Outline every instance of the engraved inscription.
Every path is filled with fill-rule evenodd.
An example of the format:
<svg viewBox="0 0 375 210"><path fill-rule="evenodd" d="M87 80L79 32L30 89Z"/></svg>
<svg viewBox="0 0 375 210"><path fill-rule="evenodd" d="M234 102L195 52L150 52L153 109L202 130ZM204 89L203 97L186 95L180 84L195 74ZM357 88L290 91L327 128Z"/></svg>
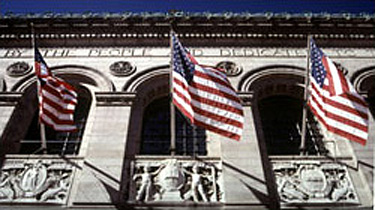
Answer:
<svg viewBox="0 0 375 210"><path fill-rule="evenodd" d="M10 49L6 50L3 56L3 57L8 58L15 58L22 57L24 54L25 50L17 49Z"/></svg>
<svg viewBox="0 0 375 210"><path fill-rule="evenodd" d="M170 56L170 49L166 47L154 47L156 48L148 47L136 47L134 48L55 48L45 48L40 49L44 57L144 57L166 57ZM269 47L271 48L191 48L189 49L192 54L197 57L272 57L305 57L307 54L307 48L275 48ZM359 49L361 48L352 49L354 48L328 48L324 51L331 57L352 57L375 58L375 49L371 48ZM32 57L32 50L25 48L14 48L10 49L0 49L0 57L7 58L13 58Z"/></svg>

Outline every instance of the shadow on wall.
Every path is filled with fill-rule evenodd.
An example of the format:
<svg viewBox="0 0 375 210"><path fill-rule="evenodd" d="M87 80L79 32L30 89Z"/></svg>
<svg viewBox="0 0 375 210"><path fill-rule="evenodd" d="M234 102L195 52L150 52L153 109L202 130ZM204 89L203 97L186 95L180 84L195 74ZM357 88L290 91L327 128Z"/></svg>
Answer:
<svg viewBox="0 0 375 210"><path fill-rule="evenodd" d="M272 189L272 188L274 181L272 176L267 176L266 174L266 181L264 181L257 177L225 161L223 161L223 166L228 168L236 172L256 181L267 187L268 195L264 193L249 185L242 180L240 178L240 182L244 184L260 202L264 204L270 209L278 209L280 208L279 204L279 200L277 195L277 191ZM272 180L268 179L272 178Z"/></svg>

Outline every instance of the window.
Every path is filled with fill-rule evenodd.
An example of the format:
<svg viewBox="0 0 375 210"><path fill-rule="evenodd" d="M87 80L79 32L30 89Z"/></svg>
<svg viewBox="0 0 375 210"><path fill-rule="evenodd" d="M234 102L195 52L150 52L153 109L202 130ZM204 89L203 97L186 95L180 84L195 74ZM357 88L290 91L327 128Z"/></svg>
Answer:
<svg viewBox="0 0 375 210"><path fill-rule="evenodd" d="M259 103L259 108L262 126L268 153L270 155L296 155L300 154L301 133L302 105L303 104L302 100L288 96L271 96L261 100ZM306 147L308 155L326 154L322 140L317 124L309 112L307 126Z"/></svg>
<svg viewBox="0 0 375 210"><path fill-rule="evenodd" d="M47 154L59 154L63 155L68 154L78 154L79 149L81 142L87 118L91 103L91 95L89 91L85 88L80 86L75 88L78 94L78 103L74 115L75 123L78 127L78 131L69 133L65 132L56 132L51 127L45 126L46 130L47 150ZM41 143L39 123L39 110L38 107L34 113L32 121L24 138L21 142L20 154L33 154L40 153Z"/></svg>
<svg viewBox="0 0 375 210"><path fill-rule="evenodd" d="M142 141L140 154L155 155L170 155L170 99L166 97L155 100L146 107L143 116ZM205 138L206 140L205 130L192 125L189 122L181 113L177 108L176 111L176 155L206 155L206 145Z"/></svg>
<svg viewBox="0 0 375 210"><path fill-rule="evenodd" d="M374 92L374 94L371 96L370 92L368 95L369 97L367 99L368 105L369 103L369 108L370 112L375 119L375 91L375 90L371 91Z"/></svg>

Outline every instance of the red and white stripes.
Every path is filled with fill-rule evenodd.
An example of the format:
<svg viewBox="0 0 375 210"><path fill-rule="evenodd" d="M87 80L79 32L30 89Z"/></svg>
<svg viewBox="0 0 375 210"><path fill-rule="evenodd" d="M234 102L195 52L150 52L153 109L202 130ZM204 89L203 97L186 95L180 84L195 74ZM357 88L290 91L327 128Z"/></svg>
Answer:
<svg viewBox="0 0 375 210"><path fill-rule="evenodd" d="M328 88L331 96L337 95L341 95L342 94L350 91L349 86L350 83L348 82L342 72L338 70L336 66L327 56L323 55L322 58L322 63L326 70L327 68L327 78L329 82Z"/></svg>
<svg viewBox="0 0 375 210"><path fill-rule="evenodd" d="M334 75L332 79L326 79L324 82L323 88L320 88L313 78L311 78L309 105L312 111L319 120L326 128L329 131L345 138L359 143L365 145L368 137L368 106L362 97L355 92L353 88L343 75L337 75L342 78L338 78ZM332 82L336 84L338 82L333 80L333 78L344 80L348 90L347 92L342 84L335 88L335 95L332 95ZM341 72L337 72L337 68L331 66L329 72L341 74ZM338 94L344 89L345 92ZM331 69L335 68L336 70Z"/></svg>
<svg viewBox="0 0 375 210"><path fill-rule="evenodd" d="M74 111L77 104L77 94L71 86L64 81L60 79L53 76L47 66L38 50L36 48L35 53L35 71L38 81L39 117L41 122L53 128L57 131L70 132L78 130L74 124Z"/></svg>
<svg viewBox="0 0 375 210"><path fill-rule="evenodd" d="M231 86L224 73L217 69L196 64L193 79L189 84L183 76L177 72L173 70L173 102L186 117L194 124L232 139L239 140L242 134L243 124L243 112L241 103L235 91Z"/></svg>
<svg viewBox="0 0 375 210"><path fill-rule="evenodd" d="M76 127L74 124L74 111L77 104L77 95L74 90L63 81L50 76L44 79L46 83L40 88L39 99L40 108L40 118L42 122L54 128L55 130L68 132L69 131L75 131Z"/></svg>

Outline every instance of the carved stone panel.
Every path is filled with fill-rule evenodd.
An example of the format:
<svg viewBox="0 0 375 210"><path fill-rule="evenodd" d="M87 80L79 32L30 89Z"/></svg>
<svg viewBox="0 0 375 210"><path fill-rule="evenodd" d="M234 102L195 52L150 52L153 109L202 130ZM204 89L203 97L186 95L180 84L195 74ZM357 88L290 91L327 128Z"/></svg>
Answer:
<svg viewBox="0 0 375 210"><path fill-rule="evenodd" d="M8 75L14 77L18 77L23 76L29 73L32 69L32 68L28 63L24 62L16 62L7 67L6 71Z"/></svg>
<svg viewBox="0 0 375 210"><path fill-rule="evenodd" d="M279 162L273 163L273 168L276 180L279 196L282 202L294 204L302 203L305 204L317 204L338 203L359 204L359 200L354 188L346 166L337 163L314 161L292 161L288 162Z"/></svg>
<svg viewBox="0 0 375 210"><path fill-rule="evenodd" d="M131 64L130 62L126 61L119 61L110 65L110 70L111 74L115 75L116 76L128 76L132 74L136 71L136 67Z"/></svg>
<svg viewBox="0 0 375 210"><path fill-rule="evenodd" d="M39 160L31 159L29 160L13 160L7 161L1 172L0 181L0 203L45 203L66 204L68 193L72 179L73 167L59 160Z"/></svg>
<svg viewBox="0 0 375 210"><path fill-rule="evenodd" d="M161 161L149 160L137 160L133 163L133 167L132 181L130 184L130 190L129 201L140 202L149 202L153 201L168 202L172 201L177 202L191 201L192 202L218 202L223 201L223 193L221 173L221 166L220 162L201 162L189 160L166 159Z"/></svg>
<svg viewBox="0 0 375 210"><path fill-rule="evenodd" d="M228 75L226 76L234 77L240 75L242 73L243 69L242 67L237 65L236 63L229 61L221 61L223 62L219 62L216 66L218 68L225 70L225 73Z"/></svg>

